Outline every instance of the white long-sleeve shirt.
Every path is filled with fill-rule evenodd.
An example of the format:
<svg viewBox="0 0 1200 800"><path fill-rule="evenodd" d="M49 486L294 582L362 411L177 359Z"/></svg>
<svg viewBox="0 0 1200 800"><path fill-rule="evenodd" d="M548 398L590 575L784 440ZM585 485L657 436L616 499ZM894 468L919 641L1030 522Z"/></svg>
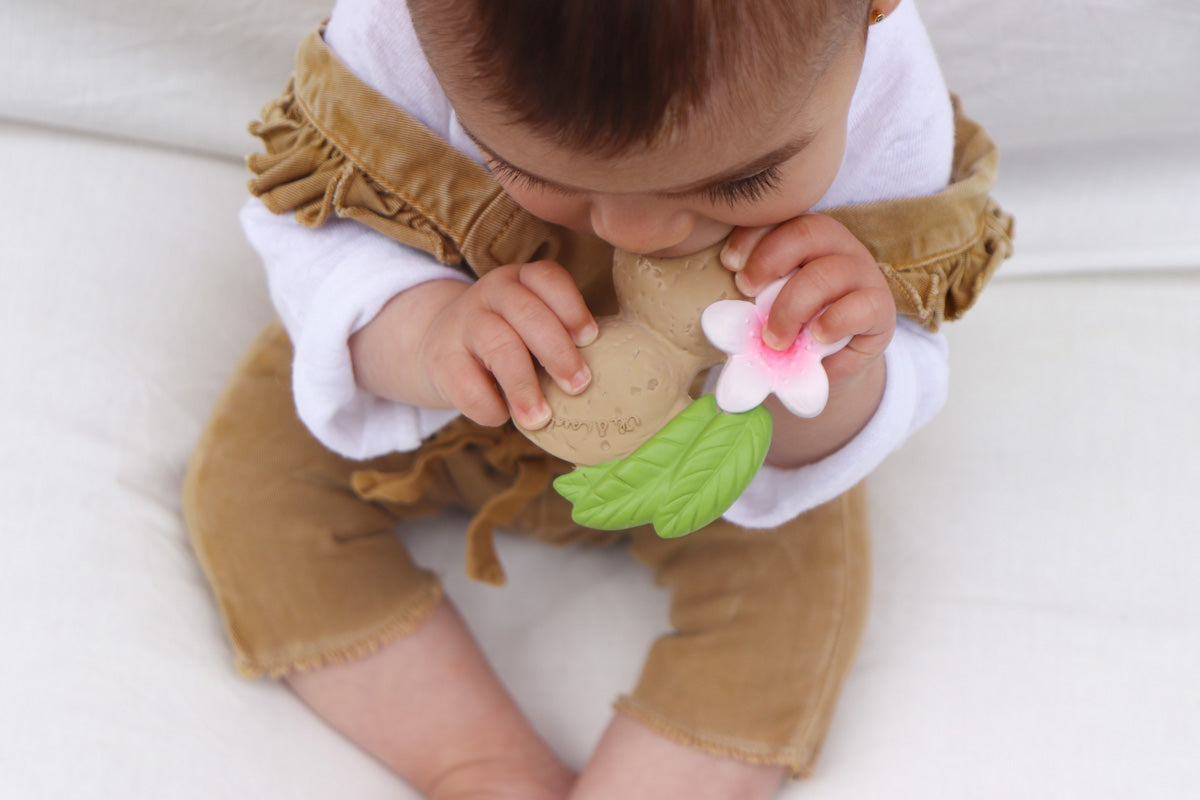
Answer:
<svg viewBox="0 0 1200 800"><path fill-rule="evenodd" d="M364 459L395 451L410 451L459 413L391 402L360 389L355 382L347 343L394 295L432 279L472 280L464 273L355 222L332 218L316 230L302 226L290 215L274 215L252 198L241 213L244 230L266 267L272 299L295 347L293 389L299 416L322 444L349 458ZM870 28L862 72L851 104L846 152L835 182L813 210L880 199L920 196L940 191L949 181L953 149L953 116L943 78L913 0L905 0L888 19ZM764 467L724 518L746 527L773 527L852 488L939 411L944 402L948 375L946 340L901 317L885 356L887 378L882 401L866 427L841 450L814 464L791 470ZM326 42L359 77L477 163L485 162L464 132L421 51L404 4L377 0L338 0L325 32Z"/></svg>

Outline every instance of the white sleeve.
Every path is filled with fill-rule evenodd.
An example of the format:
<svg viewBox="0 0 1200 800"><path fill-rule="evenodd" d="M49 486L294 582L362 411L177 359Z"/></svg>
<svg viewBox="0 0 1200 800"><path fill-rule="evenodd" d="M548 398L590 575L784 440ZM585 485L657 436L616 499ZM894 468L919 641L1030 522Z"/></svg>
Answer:
<svg viewBox="0 0 1200 800"><path fill-rule="evenodd" d="M912 321L900 318L892 341L884 353L887 377L883 396L876 412L861 432L840 450L815 463L794 469L780 469L764 465L745 492L724 514L724 518L737 525L749 528L769 528L777 526L812 508L831 500L859 483L910 436L932 419L944 405L948 382L948 352L945 336L928 332Z"/></svg>
<svg viewBox="0 0 1200 800"><path fill-rule="evenodd" d="M884 22L870 27L862 71L850 108L846 157L832 186L814 209L892 198L920 196L941 190L949 182L954 142L953 114L943 76L913 0L904 0ZM763 467L748 488L723 517L747 528L772 528L842 494L862 480L909 437L934 417L945 403L948 379L948 357L945 337L927 332L915 323L901 317L894 336L884 355L887 375L884 394L879 407L864 429L843 448L818 462L792 470Z"/></svg>
<svg viewBox="0 0 1200 800"><path fill-rule="evenodd" d="M360 389L355 382L348 344L350 337L369 322L389 300L405 290L430 280L447 279L468 282L472 279L460 271L437 262L431 255L406 247L358 223L334 218L315 230L302 226L290 215L274 215L253 197L242 209L241 221L248 239L259 254L266 270L272 299L295 348L293 367L293 392L300 419L323 445L345 457L361 460L391 452L416 450L422 440L459 414L455 411L427 409L385 400Z"/></svg>

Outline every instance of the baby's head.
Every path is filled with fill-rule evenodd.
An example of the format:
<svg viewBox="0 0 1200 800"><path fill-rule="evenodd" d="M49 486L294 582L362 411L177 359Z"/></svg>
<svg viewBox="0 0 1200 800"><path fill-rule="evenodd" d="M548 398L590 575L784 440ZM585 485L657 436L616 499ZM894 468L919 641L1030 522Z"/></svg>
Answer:
<svg viewBox="0 0 1200 800"><path fill-rule="evenodd" d="M850 103L862 63L867 27L875 14L890 11L900 0L513 0L408 0L416 30L428 59L459 117L503 186L522 206L543 219L598 235L623 250L661 255L684 255L719 241L734 227L774 224L805 212L825 193L841 165Z"/></svg>

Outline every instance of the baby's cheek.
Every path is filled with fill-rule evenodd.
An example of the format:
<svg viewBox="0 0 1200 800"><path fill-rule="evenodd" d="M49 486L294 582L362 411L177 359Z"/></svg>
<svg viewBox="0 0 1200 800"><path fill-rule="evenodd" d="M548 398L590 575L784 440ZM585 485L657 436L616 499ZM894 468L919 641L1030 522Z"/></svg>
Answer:
<svg viewBox="0 0 1200 800"><path fill-rule="evenodd" d="M589 206L586 198L567 195L560 193L506 184L501 184L506 191L524 210L545 221L587 233L591 233Z"/></svg>

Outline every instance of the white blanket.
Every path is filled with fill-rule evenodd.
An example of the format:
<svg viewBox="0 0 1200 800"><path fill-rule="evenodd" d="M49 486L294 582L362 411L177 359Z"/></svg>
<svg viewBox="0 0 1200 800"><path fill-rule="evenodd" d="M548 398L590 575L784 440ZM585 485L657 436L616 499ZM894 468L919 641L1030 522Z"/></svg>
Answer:
<svg viewBox="0 0 1200 800"><path fill-rule="evenodd" d="M1200 6L1189 0L1130 4L927 2L922 6L951 83L998 138L1004 153L999 198L1018 216L1018 253L963 321L950 326L952 391L946 411L871 478L876 583L873 616L815 778L786 790L785 798L1182 798L1200 795L1200 381ZM0 449L0 648L0 798L409 797L395 779L324 726L277 685L237 678L209 593L190 554L179 511L179 485L193 441L235 361L270 314L262 275L236 224L246 174L234 155L253 147L242 125L282 87L296 40L324 14L320 4L181 0L116 4L15 0L2 6L0 134ZM665 597L621 550L550 549L507 535L498 544L511 581L506 590L472 584L462 576L462 518L451 517L407 533L418 558L437 569L533 722L571 764L580 765L605 724L610 699L632 683L647 643L666 629Z"/></svg>

